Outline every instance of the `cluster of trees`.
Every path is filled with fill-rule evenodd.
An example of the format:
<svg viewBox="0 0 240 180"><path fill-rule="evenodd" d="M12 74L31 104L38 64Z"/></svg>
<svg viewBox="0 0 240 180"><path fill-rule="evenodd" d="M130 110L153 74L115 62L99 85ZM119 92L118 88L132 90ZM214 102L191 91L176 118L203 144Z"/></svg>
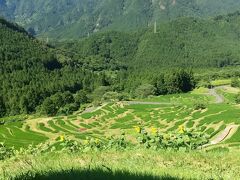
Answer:
<svg viewBox="0 0 240 180"><path fill-rule="evenodd" d="M113 82L118 70L111 71L107 71L104 63L99 63L100 68L98 69L88 67L82 58L68 57L55 49L48 46L31 37L24 31L16 26L5 21L0 21L0 65L0 117L25 113L34 113L37 111L50 115L55 114L60 111L64 112L71 111L78 108L82 104L87 102L85 94L91 94L98 86L110 86ZM52 108L49 107L52 102Z"/></svg>
<svg viewBox="0 0 240 180"><path fill-rule="evenodd" d="M240 81L238 77L234 77L236 78L233 78L231 82L231 86L236 88L240 88ZM238 93L235 98L235 102L238 104L240 104L240 93Z"/></svg>
<svg viewBox="0 0 240 180"><path fill-rule="evenodd" d="M229 21L221 20L214 20L213 24L207 21L201 20L197 20L190 18L182 19L163 25L158 34L154 34L148 30L137 33L127 34L129 33L108 32L85 38L78 42L64 43L56 44L56 47L46 45L30 36L23 30L17 26L2 20L0 22L0 83L0 117L25 113L31 113L40 112L49 115L54 115L58 113L67 114L77 109L83 104L89 102L98 102L104 100L125 99L129 99L130 96L143 98L152 95L160 95L187 92L192 90L196 86L196 81L193 75L193 71L188 70L184 64L189 64L196 68L205 69L208 67L218 67L219 62L229 62L229 65L238 63L240 58L237 47L229 45L230 50L221 45L223 37L228 44L236 45L236 35L240 33L239 30L237 20L240 19L240 15L236 14L231 16ZM230 24L236 30L229 33L228 28ZM173 69L176 66L184 65L180 69ZM240 82L233 81L234 86ZM223 28L222 32L214 30L219 29ZM221 39L217 38L221 35ZM204 47L211 47L207 49Z"/></svg>
<svg viewBox="0 0 240 180"><path fill-rule="evenodd" d="M194 77L193 72L190 70L176 69L175 70L171 70L170 72L156 76L152 81L151 84L145 84L141 85L136 89L135 94L136 96L141 98L145 98L151 95L164 95L168 94L185 93L190 91L194 89L196 85L196 81Z"/></svg>
<svg viewBox="0 0 240 180"><path fill-rule="evenodd" d="M57 113L66 115L70 114L75 111L78 110L81 105L89 102L89 100L87 96L87 93L83 90L81 90L76 93L77 94L72 94L71 92L67 91L63 93L59 92L51 96L46 98L42 103L40 111L44 114L51 116L53 116L57 114Z"/></svg>

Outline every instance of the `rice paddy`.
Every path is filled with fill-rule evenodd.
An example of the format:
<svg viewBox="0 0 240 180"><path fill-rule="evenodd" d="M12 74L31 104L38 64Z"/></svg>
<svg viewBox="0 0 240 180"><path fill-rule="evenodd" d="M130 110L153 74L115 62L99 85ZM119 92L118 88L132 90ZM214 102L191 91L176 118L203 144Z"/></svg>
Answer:
<svg viewBox="0 0 240 180"><path fill-rule="evenodd" d="M233 100L234 92L222 89L217 93L221 93L225 99L224 103L218 104L215 103L215 97L201 91L194 91L193 93L152 97L147 99L130 102L125 102L107 103L100 108L92 112L77 114L69 116L62 116L50 118L32 118L21 121L7 123L3 125L0 125L0 142L4 142L8 146L13 146L16 148L25 147L31 144L35 145L41 143L54 140L63 135L78 139L85 139L89 137L99 138L103 140L110 136L120 134L123 130L130 136L135 134L133 126L142 126L148 128L155 127L164 132L177 130L180 125L184 125L187 129L192 130L198 129L207 134L212 138L224 130L227 125L240 125L240 107L235 104ZM229 146L240 144L239 128L232 136L232 137L221 143ZM198 102L202 102L207 104L206 109L195 110L194 104Z"/></svg>

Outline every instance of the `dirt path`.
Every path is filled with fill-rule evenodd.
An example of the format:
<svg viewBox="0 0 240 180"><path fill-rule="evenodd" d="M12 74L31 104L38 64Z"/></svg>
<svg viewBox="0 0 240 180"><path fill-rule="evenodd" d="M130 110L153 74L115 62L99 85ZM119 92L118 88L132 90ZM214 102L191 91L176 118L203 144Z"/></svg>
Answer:
<svg viewBox="0 0 240 180"><path fill-rule="evenodd" d="M87 107L81 114L91 113L96 111L102 108L108 104L109 103L104 103L103 105L99 106L97 106Z"/></svg>
<svg viewBox="0 0 240 180"><path fill-rule="evenodd" d="M224 102L224 97L222 95L218 94L216 90L219 89L223 88L223 86L218 86L220 87L216 87L212 89L209 89L209 93L210 95L215 97L216 98L216 102L214 103L219 104Z"/></svg>
<svg viewBox="0 0 240 180"><path fill-rule="evenodd" d="M201 147L204 148L209 147L209 146L218 144L231 137L238 128L240 126L236 125L230 125L226 127L225 130L224 130L213 139L207 144Z"/></svg>

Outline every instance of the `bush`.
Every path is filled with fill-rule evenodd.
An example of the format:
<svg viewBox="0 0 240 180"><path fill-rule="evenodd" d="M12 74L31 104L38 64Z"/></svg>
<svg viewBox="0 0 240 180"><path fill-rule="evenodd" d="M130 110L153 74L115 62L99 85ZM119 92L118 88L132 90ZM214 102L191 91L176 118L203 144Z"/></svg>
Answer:
<svg viewBox="0 0 240 180"><path fill-rule="evenodd" d="M240 87L240 82L238 78L234 78L233 80L232 78L231 85L233 87Z"/></svg>
<svg viewBox="0 0 240 180"><path fill-rule="evenodd" d="M238 105L239 103L240 105L240 93L236 96L235 101Z"/></svg>
<svg viewBox="0 0 240 180"><path fill-rule="evenodd" d="M202 110L207 108L207 104L203 102L198 102L193 105L194 110Z"/></svg>
<svg viewBox="0 0 240 180"><path fill-rule="evenodd" d="M68 104L58 110L58 114L61 115L69 115L73 113L73 112L78 110L79 109L79 105L75 103L70 103L72 104Z"/></svg>
<svg viewBox="0 0 240 180"><path fill-rule="evenodd" d="M109 87L107 86L101 86L99 87L93 91L93 93L91 95L91 100L95 102L101 102L103 95L109 91Z"/></svg>
<svg viewBox="0 0 240 180"><path fill-rule="evenodd" d="M81 105L89 102L89 100L87 96L87 92L83 90L78 91L75 95L74 98L76 104L79 104L79 107Z"/></svg>
<svg viewBox="0 0 240 180"><path fill-rule="evenodd" d="M203 134L203 133L199 132L187 131L184 126L179 126L179 127L178 131L174 132L165 133L165 134L159 132L158 129L154 128L151 129L151 132L147 132L144 128L137 127L136 130L139 134L138 141L141 146L143 146L148 149L152 149L156 150L161 149L169 149L185 151L192 150L196 149L203 145L208 143L208 137Z"/></svg>
<svg viewBox="0 0 240 180"><path fill-rule="evenodd" d="M107 92L103 95L102 100L103 101L111 101L112 102L120 100L119 99L119 93L115 92L114 92L110 91L112 92Z"/></svg>
<svg viewBox="0 0 240 180"><path fill-rule="evenodd" d="M14 155L14 148L9 148L4 145L4 143L0 143L0 160L5 160L3 159L9 158Z"/></svg>
<svg viewBox="0 0 240 180"><path fill-rule="evenodd" d="M155 92L156 90L154 86L149 84L145 84L140 86L136 89L135 93L136 95L136 97L142 98L146 98L151 95L155 95Z"/></svg>
<svg viewBox="0 0 240 180"><path fill-rule="evenodd" d="M211 82L209 80L207 81L202 80L198 82L197 86L200 87L208 88L208 89L212 88Z"/></svg>

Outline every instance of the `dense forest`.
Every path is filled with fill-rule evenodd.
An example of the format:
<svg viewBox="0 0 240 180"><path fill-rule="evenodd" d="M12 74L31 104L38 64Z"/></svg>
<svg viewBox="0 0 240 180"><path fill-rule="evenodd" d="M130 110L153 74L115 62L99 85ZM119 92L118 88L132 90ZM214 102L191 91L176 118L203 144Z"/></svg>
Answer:
<svg viewBox="0 0 240 180"><path fill-rule="evenodd" d="M207 20L203 20L196 18L181 18L158 26L156 34L151 27L133 33L109 31L95 34L77 41L47 44L36 39L30 35L22 28L3 19L0 20L0 73L0 116L5 116L38 112L46 115L67 114L79 109L81 105L92 102L98 103L104 100L125 100L138 97L142 98L152 95L160 95L174 93L187 92L193 89L201 78L209 78L209 74L214 78L221 76L240 76L238 66L240 62L239 46L240 32L240 12L224 15Z"/></svg>
<svg viewBox="0 0 240 180"><path fill-rule="evenodd" d="M104 76L100 70L97 74L93 71L86 69L82 66L71 61L64 61L64 58L60 55L63 59L61 62L57 57L55 50L31 37L24 31L24 33L19 27L9 23L2 19L0 20L0 39L1 43L0 48L0 64L1 62L0 71L0 96L1 116L8 115L13 115L23 113L31 113L36 111L36 108L44 102L46 98L56 94L52 99L57 98L61 99L64 103L61 103L61 107L57 109L63 108L67 104L72 104L71 107L65 107L68 108L78 108L80 104L73 104L79 101L79 98L87 101L85 97L86 95L86 91L92 91L94 87L104 85ZM73 94L75 95L73 99Z"/></svg>
<svg viewBox="0 0 240 180"><path fill-rule="evenodd" d="M98 47L87 49L77 53L73 51L70 53L63 49L57 49L43 43L30 36L21 28L2 19L0 20L0 38L1 42L0 49L0 80L1 84L0 89L0 98L1 116L32 113L37 112L49 115L55 115L56 113L67 114L78 109L82 104L94 101L99 102L102 98L109 99L115 98L122 99L130 97L123 93L125 87L123 85L127 78L128 67L121 61L125 56L129 55L128 48L132 43L127 43L123 40L117 41L115 51L106 51L107 47L105 43L110 43L112 39L106 39L102 42L98 42L103 45L103 49ZM169 78L177 80L177 87L174 92L186 91L192 89L194 85L194 81L191 72L187 72L179 70L164 77L166 81ZM141 89L152 88L154 94L157 93L157 86L150 85L141 87L133 93L133 96L141 96ZM189 84L183 84L183 78L189 79ZM176 86L176 84L169 83L169 89ZM117 34L113 33L116 39L118 38ZM168 90L163 93L173 93L169 91ZM119 53L117 49L123 49ZM96 47L100 44L95 43Z"/></svg>
<svg viewBox="0 0 240 180"><path fill-rule="evenodd" d="M135 33L113 32L97 33L81 40L67 43L58 43L56 46L66 51L67 55L75 59L81 59L93 65L97 68L98 64L102 64L106 59L105 64L113 64L111 62L117 63L123 67L127 67L127 79L122 86L126 89L132 91L138 87L142 83L148 83L160 73L164 73L171 68L194 68L195 73L199 73L201 77L209 79L209 73L213 79L220 76L224 77L239 76L240 74L238 67L240 63L239 43L240 37L240 13L236 12L223 16L219 16L206 20L195 18L181 18L158 26L155 34L152 28L142 29ZM220 70L225 69L224 72Z"/></svg>
<svg viewBox="0 0 240 180"><path fill-rule="evenodd" d="M151 25L156 21L159 23L175 19L179 17L202 17L206 18L229 13L239 10L240 6L239 0L110 0L66 0L40 0L36 1L22 0L0 0L0 15L10 20L17 22L33 34L41 35L41 37L48 37L56 39L74 39L85 36L89 33L91 34L99 31L112 30L123 31L127 32L147 27Z"/></svg>

